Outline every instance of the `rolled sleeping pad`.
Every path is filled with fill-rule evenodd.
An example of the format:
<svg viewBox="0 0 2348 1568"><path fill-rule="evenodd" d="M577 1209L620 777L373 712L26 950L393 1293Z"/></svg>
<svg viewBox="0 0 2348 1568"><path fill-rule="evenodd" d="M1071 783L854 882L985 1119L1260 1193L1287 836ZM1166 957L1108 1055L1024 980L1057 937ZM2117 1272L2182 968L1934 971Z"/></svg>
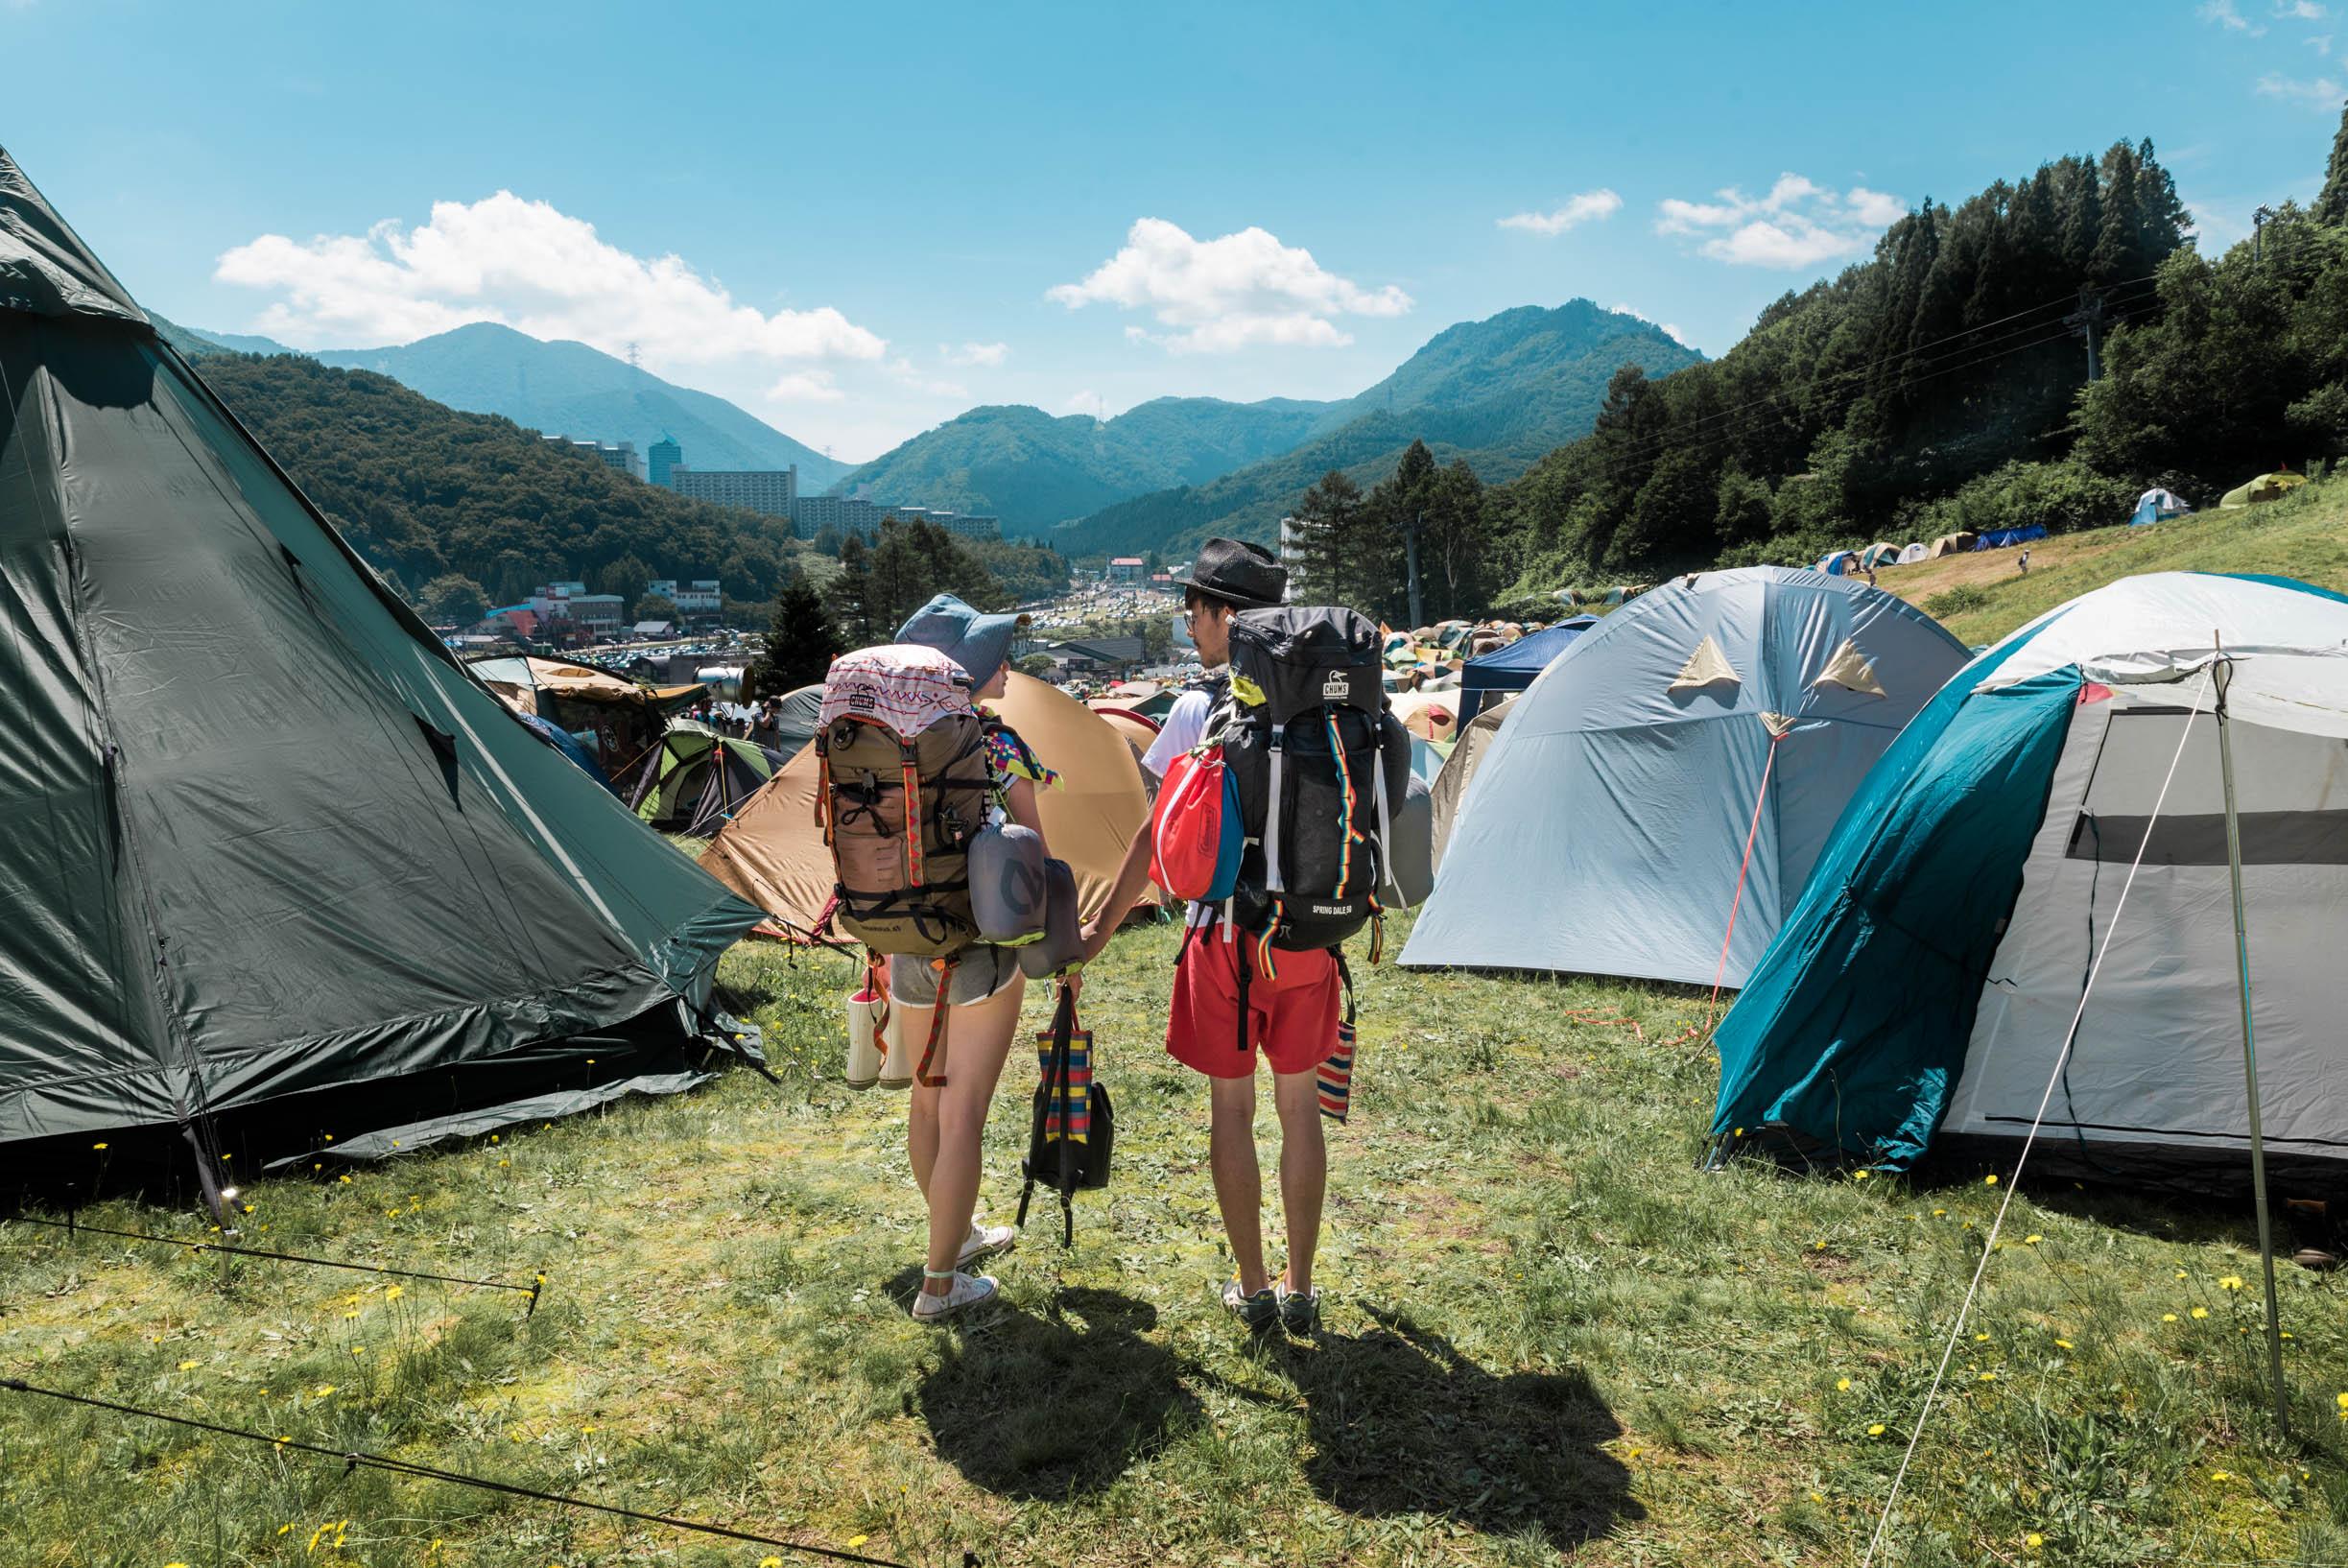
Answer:
<svg viewBox="0 0 2348 1568"><path fill-rule="evenodd" d="M1044 933L1041 939L1016 949L1023 972L1032 980L1055 976L1082 956L1078 889L1073 871L1065 861L1048 858L1042 863L1045 882Z"/></svg>
<svg viewBox="0 0 2348 1568"><path fill-rule="evenodd" d="M1044 843L1035 831L1015 822L980 832L970 843L968 866L972 909L981 940L1006 945L1028 942L1045 932L1046 892Z"/></svg>

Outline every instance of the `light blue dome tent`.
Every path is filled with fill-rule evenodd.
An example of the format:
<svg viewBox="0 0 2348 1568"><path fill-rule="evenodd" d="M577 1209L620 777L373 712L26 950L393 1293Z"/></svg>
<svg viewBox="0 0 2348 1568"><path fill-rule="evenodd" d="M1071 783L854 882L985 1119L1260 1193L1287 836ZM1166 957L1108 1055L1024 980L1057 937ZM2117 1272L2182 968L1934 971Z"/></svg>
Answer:
<svg viewBox="0 0 2348 1568"><path fill-rule="evenodd" d="M1716 1036L1723 1068L1713 1130L1721 1140L1905 1169L1928 1151L1958 1157L2010 1155L2046 1105L2032 1168L2194 1189L2240 1189L2251 1137L2230 878L2229 830L2237 828L2267 1168L2276 1181L2340 1189L2348 1169L2348 599L2289 581L2174 573L2130 578L2070 602L1993 646L1954 679L1885 754L1841 820L1805 891ZM2216 646L2223 643L2233 801L2219 764Z"/></svg>
<svg viewBox="0 0 2348 1568"><path fill-rule="evenodd" d="M1843 806L1877 757L1965 658L1965 648L1922 611L1858 580L1763 566L1679 579L1635 599L1572 644L1515 701L1462 798L1435 888L1403 954L1406 965L1521 968L1741 985L1792 902Z"/></svg>

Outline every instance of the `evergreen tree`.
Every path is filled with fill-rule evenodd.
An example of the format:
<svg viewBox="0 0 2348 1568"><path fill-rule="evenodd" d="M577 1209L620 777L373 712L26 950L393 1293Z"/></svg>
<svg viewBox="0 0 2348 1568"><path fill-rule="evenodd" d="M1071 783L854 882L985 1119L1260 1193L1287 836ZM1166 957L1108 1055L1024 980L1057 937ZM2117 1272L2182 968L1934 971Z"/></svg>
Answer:
<svg viewBox="0 0 2348 1568"><path fill-rule="evenodd" d="M2324 183L2312 210L2318 220L2332 225L2348 221L2348 108L2344 108L2328 161Z"/></svg>
<svg viewBox="0 0 2348 1568"><path fill-rule="evenodd" d="M1353 580L1346 553L1360 542L1364 506L1361 488L1340 470L1332 469L1305 492L1293 513L1299 558L1293 568L1294 595L1298 601L1333 605L1348 605Z"/></svg>
<svg viewBox="0 0 2348 1568"><path fill-rule="evenodd" d="M886 638L874 632L870 553L860 535L850 534L842 544L840 558L842 569L830 585L830 606L839 632L855 647L874 646ZM891 632L896 623L889 622Z"/></svg>
<svg viewBox="0 0 2348 1568"><path fill-rule="evenodd" d="M786 586L777 599L756 684L761 693L780 694L823 680L833 658L842 652L840 630L822 595L803 581Z"/></svg>
<svg viewBox="0 0 2348 1568"><path fill-rule="evenodd" d="M2108 284L2142 276L2143 215L2139 205L2137 154L2123 141L2115 145L2105 155L2100 181L2102 194L2098 240L2091 256L2089 273L2095 282Z"/></svg>

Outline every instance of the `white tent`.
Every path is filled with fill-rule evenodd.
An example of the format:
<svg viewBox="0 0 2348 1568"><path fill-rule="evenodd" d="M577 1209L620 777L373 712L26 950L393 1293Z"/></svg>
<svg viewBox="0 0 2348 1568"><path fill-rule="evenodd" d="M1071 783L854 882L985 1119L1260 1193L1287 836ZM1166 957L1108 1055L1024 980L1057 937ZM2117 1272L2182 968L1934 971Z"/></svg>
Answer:
<svg viewBox="0 0 2348 1568"><path fill-rule="evenodd" d="M2249 1131L2214 663L2222 641L2265 1142L2279 1182L2348 1184L2348 598L2280 581L2170 573L2127 579L2063 606L1988 651L1956 680L1870 777L1794 914L1722 1028L1721 1128L1770 1128L1897 1166L1925 1150L2019 1140L2055 1081L2033 1163L2179 1186L2232 1185L2242 1177ZM2080 1026L2063 1073L2054 1068L2075 1014ZM2084 981L2108 938L2108 952L2079 1012Z"/></svg>

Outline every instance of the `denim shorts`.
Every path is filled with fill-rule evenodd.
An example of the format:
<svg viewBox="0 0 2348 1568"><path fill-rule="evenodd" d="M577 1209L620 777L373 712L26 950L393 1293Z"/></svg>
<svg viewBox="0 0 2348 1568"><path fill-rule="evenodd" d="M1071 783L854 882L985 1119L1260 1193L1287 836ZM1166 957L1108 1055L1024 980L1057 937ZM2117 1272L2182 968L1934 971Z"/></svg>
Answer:
<svg viewBox="0 0 2348 1568"><path fill-rule="evenodd" d="M977 943L961 952L948 990L948 1005L966 1005L981 1002L1002 990L1020 975L1015 949ZM897 1002L926 1007L935 1005L937 994L937 976L928 960L893 955L889 961L890 997Z"/></svg>

